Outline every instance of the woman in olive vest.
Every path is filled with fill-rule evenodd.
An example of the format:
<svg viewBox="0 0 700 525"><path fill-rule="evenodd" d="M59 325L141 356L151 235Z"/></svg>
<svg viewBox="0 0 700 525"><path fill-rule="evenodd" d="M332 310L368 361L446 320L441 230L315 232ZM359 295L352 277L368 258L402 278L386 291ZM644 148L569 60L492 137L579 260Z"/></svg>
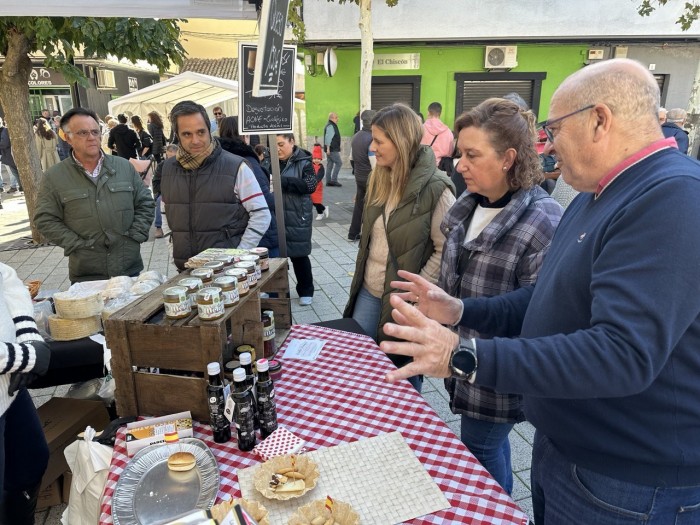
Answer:
<svg viewBox="0 0 700 525"><path fill-rule="evenodd" d="M376 165L369 179L358 254L349 300L344 316L354 318L367 334L377 341L387 339L381 327L391 318L390 294L394 291L390 286L391 280L398 280L397 271L401 269L418 273L435 283L438 278L443 245L445 238L440 228L443 217L455 201L453 185L445 173L437 169L434 155L430 147L421 145L423 130L419 116L405 104L395 104L378 111L371 123L372 139L370 150L375 154ZM397 366L405 364L409 359L399 356L390 356ZM420 391L422 378L417 376L409 380Z"/></svg>

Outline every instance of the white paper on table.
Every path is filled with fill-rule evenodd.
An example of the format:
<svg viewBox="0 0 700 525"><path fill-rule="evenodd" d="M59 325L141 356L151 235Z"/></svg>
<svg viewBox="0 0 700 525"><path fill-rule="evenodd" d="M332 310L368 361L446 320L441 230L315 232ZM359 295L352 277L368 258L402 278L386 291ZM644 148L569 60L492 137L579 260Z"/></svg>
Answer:
<svg viewBox="0 0 700 525"><path fill-rule="evenodd" d="M284 353L284 359L316 360L326 342L318 339L295 339L289 343Z"/></svg>

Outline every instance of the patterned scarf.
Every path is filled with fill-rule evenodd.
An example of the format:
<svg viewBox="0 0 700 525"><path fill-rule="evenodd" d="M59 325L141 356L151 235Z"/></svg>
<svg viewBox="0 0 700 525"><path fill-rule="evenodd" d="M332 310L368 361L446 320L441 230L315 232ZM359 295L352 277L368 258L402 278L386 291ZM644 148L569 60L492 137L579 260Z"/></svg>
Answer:
<svg viewBox="0 0 700 525"><path fill-rule="evenodd" d="M210 156L216 148L220 147L218 141L212 138L211 142L208 148L201 153L194 155L187 152L181 146L176 153L176 159L183 168L187 170L193 170L199 168L206 158Z"/></svg>

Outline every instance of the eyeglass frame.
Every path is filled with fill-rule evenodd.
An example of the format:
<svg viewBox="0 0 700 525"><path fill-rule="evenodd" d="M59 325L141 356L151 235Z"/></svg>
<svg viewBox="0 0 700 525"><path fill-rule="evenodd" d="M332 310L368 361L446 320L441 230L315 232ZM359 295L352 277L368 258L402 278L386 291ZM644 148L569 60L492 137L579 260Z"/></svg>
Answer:
<svg viewBox="0 0 700 525"><path fill-rule="evenodd" d="M223 115L223 112L213 112L214 117L215 116L219 115Z"/></svg>
<svg viewBox="0 0 700 525"><path fill-rule="evenodd" d="M76 132L69 131L64 133L72 135L76 135L81 138L85 139L89 136L95 137L96 138L100 136L101 136L101 131L98 129L95 129L91 130L80 130Z"/></svg>
<svg viewBox="0 0 700 525"><path fill-rule="evenodd" d="M551 125L558 122L587 110L593 109L595 106L595 104L591 104L587 106L565 115L557 118L551 121L548 120L543 123L542 124L541 128L544 132L549 142L553 144L554 136L552 131L550 128Z"/></svg>

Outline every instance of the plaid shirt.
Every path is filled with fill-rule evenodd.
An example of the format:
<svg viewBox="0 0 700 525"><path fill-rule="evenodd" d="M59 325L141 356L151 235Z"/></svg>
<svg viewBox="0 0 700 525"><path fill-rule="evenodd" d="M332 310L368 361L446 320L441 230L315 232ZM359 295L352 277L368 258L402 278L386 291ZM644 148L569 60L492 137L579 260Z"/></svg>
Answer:
<svg viewBox="0 0 700 525"><path fill-rule="evenodd" d="M441 228L446 237L442 259L439 286L455 297L472 298L496 296L535 282L540 268L562 214L562 207L537 186L530 189L521 189L514 193L510 201L475 239L464 243L468 226L477 203L476 196L465 192L452 207L444 218ZM451 408L453 412L466 414L472 418L500 423L523 421L524 417L521 408L521 396L512 394L500 394L491 389L448 378L445 383L451 398ZM460 337L470 338L474 337L489 338L493 335L479 333L466 327L459 326ZM465 269L461 275L458 269L460 265Z"/></svg>

